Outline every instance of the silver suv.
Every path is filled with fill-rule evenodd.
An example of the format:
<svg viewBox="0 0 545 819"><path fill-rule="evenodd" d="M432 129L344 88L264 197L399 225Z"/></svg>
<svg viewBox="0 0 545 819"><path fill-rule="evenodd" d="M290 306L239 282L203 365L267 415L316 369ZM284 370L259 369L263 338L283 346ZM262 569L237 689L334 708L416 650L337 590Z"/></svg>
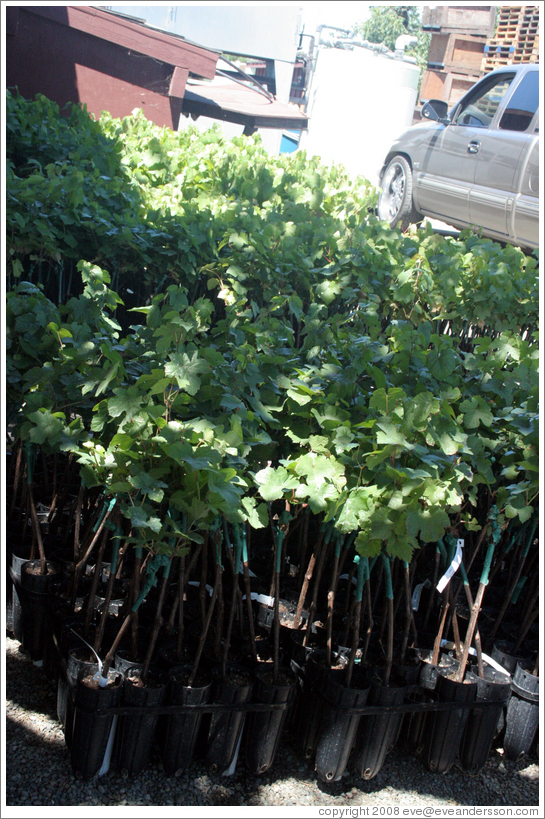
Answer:
<svg viewBox="0 0 545 819"><path fill-rule="evenodd" d="M459 229L475 226L486 236L533 249L539 245L539 67L535 64L521 64L494 70L483 77L449 111L446 102L431 99L422 107L422 117L428 120L405 131L393 144L387 155L379 176L381 188L378 205L379 218L403 229L427 216L448 223Z"/></svg>

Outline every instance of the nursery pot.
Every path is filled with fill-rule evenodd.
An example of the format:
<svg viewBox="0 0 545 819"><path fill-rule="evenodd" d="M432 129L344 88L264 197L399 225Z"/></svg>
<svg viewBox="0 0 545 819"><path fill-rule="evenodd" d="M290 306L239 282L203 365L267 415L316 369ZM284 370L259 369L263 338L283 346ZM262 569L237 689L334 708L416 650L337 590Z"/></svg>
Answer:
<svg viewBox="0 0 545 819"><path fill-rule="evenodd" d="M381 713L361 716L355 746L355 759L354 770L362 779L369 780L376 776L382 768L387 754L394 744L398 734L400 724L403 718L403 713ZM386 687L377 677L372 682L368 701L368 705L393 706L403 704L407 687L407 683L403 678L392 675Z"/></svg>
<svg viewBox="0 0 545 819"><path fill-rule="evenodd" d="M529 751L535 736L539 723L539 677L531 674L531 663L518 663L512 681L512 694L507 708L506 719L506 727L503 747L507 759L515 760Z"/></svg>
<svg viewBox="0 0 545 819"><path fill-rule="evenodd" d="M202 717L202 712L182 714L171 714L160 719L160 748L163 765L166 774L171 775L184 771L192 759ZM191 687L186 684L192 667L184 664L170 668L167 695L167 702L171 705L202 705L209 701L212 685L212 681L209 675L200 671Z"/></svg>
<svg viewBox="0 0 545 819"><path fill-rule="evenodd" d="M22 614L20 594L21 572L22 565L29 560L31 550L31 546L27 542L20 545L14 545L12 549L12 555L10 576L13 584L12 599L12 628L15 639L22 643Z"/></svg>
<svg viewBox="0 0 545 819"><path fill-rule="evenodd" d="M406 681L408 686L414 686L418 684L421 671L421 666L422 650L415 648L408 649L403 665L394 663L392 667L392 672ZM411 726L411 719L413 714L407 712L399 723L397 734L394 745L400 740L400 736L404 741L408 737ZM418 700L411 694L411 701L415 702Z"/></svg>
<svg viewBox="0 0 545 819"><path fill-rule="evenodd" d="M324 663L325 652L321 650L315 650L306 663L303 673L303 682L297 705L297 710L293 720L296 727L296 743L305 759L309 759L314 756L318 741L325 705L325 701L321 693L325 690L330 678L340 682L345 668L330 670Z"/></svg>
<svg viewBox="0 0 545 819"><path fill-rule="evenodd" d="M459 664L450 654L441 654L437 665L431 662L433 651L424 651L422 655L419 678L420 687L422 691L409 695L409 702L431 702L432 696L428 691L434 691L437 684L437 673L440 668L458 668ZM426 733L425 727L428 716L425 711L414 711L407 715L407 746L412 749L415 754L420 755L424 749Z"/></svg>
<svg viewBox="0 0 545 819"><path fill-rule="evenodd" d="M51 561L46 561L46 574L40 574L40 560L26 561L21 567L21 586L22 642L23 648L28 651L33 662L42 666L46 641L51 627L50 616L50 593L51 585L60 573L60 565Z"/></svg>
<svg viewBox="0 0 545 819"><path fill-rule="evenodd" d="M205 757L207 766L212 770L222 774L226 773L235 762L246 714L236 709L237 705L249 703L251 699L253 686L253 674L247 669L234 663L227 666L225 678L221 680L219 667L214 670L215 681L214 692L214 702L232 706L232 710L222 713L213 714L210 723L207 742L208 746Z"/></svg>
<svg viewBox="0 0 545 819"><path fill-rule="evenodd" d="M345 771L361 717L356 714L347 714L343 709L350 708L363 707L366 703L369 692L369 685L365 676L361 674L352 678L352 688L347 688L330 678L327 687L327 698L332 703L332 707L326 707L322 724L322 728L317 748L315 766L318 777L321 781L329 783L340 779Z"/></svg>
<svg viewBox="0 0 545 819"><path fill-rule="evenodd" d="M317 650L321 650L323 655L324 644L321 641L321 634L310 633L307 645L303 645L306 634L306 629L300 630L292 631L290 635L290 646L288 650L288 656L295 661L298 666L303 667Z"/></svg>
<svg viewBox="0 0 545 819"><path fill-rule="evenodd" d="M437 665L431 662L433 651L422 653L422 662L419 677L419 682L422 687L428 690L435 690L437 683L439 669L452 669L459 666L458 660L446 653L440 654L439 661Z"/></svg>
<svg viewBox="0 0 545 819"><path fill-rule="evenodd" d="M430 662L434 651L430 650L422 653L422 657L419 676L419 683L422 691L409 695L409 701L426 703L432 701L432 696L427 692L435 690L439 668L459 668L459 663L450 654L441 654L437 665ZM429 715L422 711L415 711L408 714L408 722L406 731L407 745L416 755L420 755L424 749L426 733L425 727Z"/></svg>
<svg viewBox="0 0 545 819"><path fill-rule="evenodd" d="M495 660L511 675L515 674L517 663L523 663L531 659L524 651L515 653L515 642L507 640L502 640L494 643L491 656Z"/></svg>
<svg viewBox="0 0 545 819"><path fill-rule="evenodd" d="M455 709L442 711L430 712L425 728L428 737L424 754L424 762L427 769L434 773L443 774L448 772L454 763L460 744L469 713L468 709ZM448 676L457 673L449 668L439 668L436 689L439 702L455 702L466 703L474 700L477 692L477 683L471 679L459 683Z"/></svg>
<svg viewBox="0 0 545 819"><path fill-rule="evenodd" d="M130 670L136 669L137 671L141 671L143 667L143 662L138 662L130 660L130 651L122 650L118 650L115 655L114 665L116 670L120 671L126 678Z"/></svg>
<svg viewBox="0 0 545 819"><path fill-rule="evenodd" d="M158 715L154 713L134 715L120 715L117 731L116 767L121 771L126 771L130 775L138 775L147 765L158 719ZM163 676L148 674L145 684L142 682L140 669L134 667L126 670L123 688L123 704L138 707L152 707L162 705L166 692L166 686Z"/></svg>
<svg viewBox="0 0 545 819"><path fill-rule="evenodd" d="M104 764L111 733L115 726L114 715L102 709L114 708L120 704L123 687L123 677L119 672L110 670L106 687L101 687L95 677L99 667L95 664L91 669L83 669L79 671L75 691L75 708L71 747L71 761L73 773L88 781L99 773Z"/></svg>
<svg viewBox="0 0 545 819"><path fill-rule="evenodd" d="M67 665L66 678L63 674L59 676L57 690L57 714L64 731L66 746L70 748L74 715L74 699L75 689L79 672L83 669L89 671L96 666L96 661L90 659L90 651L86 648L77 647L70 650Z"/></svg>
<svg viewBox="0 0 545 819"><path fill-rule="evenodd" d="M392 671L395 675L404 678L408 685L416 685L419 681L421 670L422 650L415 648L409 648L406 654L405 661L401 664L394 663L392 667Z"/></svg>
<svg viewBox="0 0 545 819"><path fill-rule="evenodd" d="M484 677L480 678L471 670L465 677L477 684L476 701L497 702L497 707L477 708L470 710L460 748L460 762L462 769L472 774L477 773L483 768L487 760L496 733L496 729L502 710L510 695L511 689L511 678L509 674L500 672L490 666L484 666L483 671Z"/></svg>
<svg viewBox="0 0 545 819"><path fill-rule="evenodd" d="M257 668L255 673L254 702L273 704L285 704L286 708L282 709L260 712L254 712L247 715L245 734L246 738L245 751L245 763L251 773L261 774L268 770L273 763L281 735L288 713L288 709L295 697L296 689L296 679L291 671L280 670L278 684L273 681L273 668L268 664L264 667Z"/></svg>

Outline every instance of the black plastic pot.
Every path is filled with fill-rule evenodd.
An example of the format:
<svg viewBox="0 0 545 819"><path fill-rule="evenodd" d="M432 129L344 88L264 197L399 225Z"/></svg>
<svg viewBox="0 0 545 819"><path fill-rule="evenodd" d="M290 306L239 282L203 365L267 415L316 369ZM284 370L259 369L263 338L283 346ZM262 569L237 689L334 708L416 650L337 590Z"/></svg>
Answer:
<svg viewBox="0 0 545 819"><path fill-rule="evenodd" d="M348 714L342 709L361 707L365 705L368 697L370 688L366 677L361 674L353 677L352 688L347 688L330 678L328 682L326 694L333 707L326 706L322 723L322 727L317 747L315 766L318 777L321 781L329 783L340 779L346 768L354 742L361 717L356 714Z"/></svg>
<svg viewBox="0 0 545 819"><path fill-rule="evenodd" d="M89 680L99 670L96 664L91 670L84 669L79 672L75 695L75 708L71 747L71 761L73 773L85 780L91 779L101 771L114 723L115 715L102 710L115 707L120 703L123 687L123 677L119 672L110 671L108 677L108 686L100 687Z"/></svg>
<svg viewBox="0 0 545 819"><path fill-rule="evenodd" d="M393 746L399 731L399 726L403 718L403 713L385 713L377 714L363 715L360 720L355 746L354 770L363 779L368 780L374 778L382 768L387 754ZM368 705L393 706L403 704L407 685L406 681L402 678L391 676L388 686L384 686L380 680L376 679L372 682L368 700Z"/></svg>
<svg viewBox="0 0 545 819"><path fill-rule="evenodd" d="M484 677L480 678L473 672L467 673L466 678L477 684L476 701L497 702L497 707L477 708L470 710L460 748L460 764L463 770L473 774L479 772L484 766L488 758L496 732L497 727L503 708L510 696L511 690L511 678L509 674L500 672L489 666L484 666L483 672Z"/></svg>
<svg viewBox="0 0 545 819"><path fill-rule="evenodd" d="M297 702L297 711L294 715L295 735L296 744L303 757L307 759L313 758L316 751L325 705L325 701L321 693L326 690L328 679L336 679L340 682L345 669L337 670L331 670L324 665L325 652L321 650L315 650L308 660L303 668L303 682Z"/></svg>
<svg viewBox="0 0 545 819"><path fill-rule="evenodd" d="M28 651L34 664L42 666L46 642L51 628L50 605L50 588L55 579L59 576L61 569L60 565L51 561L46 561L47 573L43 574L36 573L40 568L40 560L26 561L21 567L21 603L22 625L22 644L24 649Z"/></svg>
<svg viewBox="0 0 545 819"><path fill-rule="evenodd" d="M411 703L426 703L432 701L432 695L427 693L434 690L437 684L438 668L443 667L454 667L457 663L449 654L441 654L438 665L430 662L434 650L421 651L421 660L419 669L418 682L422 690L408 695L407 701ZM426 734L425 729L427 714L423 711L415 710L405 716L404 735L405 745L417 756L423 752Z"/></svg>
<svg viewBox="0 0 545 819"><path fill-rule="evenodd" d="M429 651L422 654L419 678L419 682L422 687L428 690L435 690L437 683L439 669L444 669L458 667L457 661L447 653L440 654L438 665L431 662L433 651Z"/></svg>
<svg viewBox="0 0 545 819"><path fill-rule="evenodd" d="M22 642L22 613L20 597L21 569L22 565L29 560L31 549L30 543L24 543L22 544L13 544L12 549L11 567L10 576L13 585L12 596L12 628L15 639Z"/></svg>
<svg viewBox="0 0 545 819"><path fill-rule="evenodd" d="M418 685L421 671L421 666L422 650L415 648L410 648L407 652L405 660L403 664L394 664L391 671L397 676L406 680L408 686ZM412 713L406 713L399 723L398 731L395 741L395 745L400 741L406 744L411 726ZM412 701L416 701L413 697Z"/></svg>
<svg viewBox="0 0 545 819"><path fill-rule="evenodd" d="M161 718L159 726L160 740L160 749L164 770L167 775L172 775L185 770L193 757L196 742L202 718L202 712L182 714L173 714ZM167 692L167 700L169 705L201 705L209 702L213 679L201 672L191 688L186 684L191 668L187 666L174 666L169 673L169 680Z"/></svg>
<svg viewBox="0 0 545 819"><path fill-rule="evenodd" d="M236 706L250 702L252 696L253 682L253 675L242 666L234 664L227 666L227 671L224 679L220 679L220 669L215 670L215 686L213 702L233 706L232 710L222 713L213 714L210 723L205 760L208 767L213 771L223 774L227 773L235 759L238 749L246 714L236 709Z"/></svg>
<svg viewBox="0 0 545 819"><path fill-rule="evenodd" d="M503 667L510 675L514 675L516 669L517 663L524 663L530 659L529 655L523 651L515 652L515 642L507 640L494 642L491 657Z"/></svg>
<svg viewBox="0 0 545 819"><path fill-rule="evenodd" d="M57 714L64 731L66 745L70 749L74 716L74 701L76 684L79 673L82 669L89 671L96 667L96 661L90 659L90 654L87 648L78 647L70 650L67 663L67 674L59 676L57 690Z"/></svg>
<svg viewBox="0 0 545 819"><path fill-rule="evenodd" d="M410 648L407 652L405 660L403 664L393 664L392 671L396 676L404 678L408 685L414 685L418 683L421 671L421 662L423 653L420 649L414 648Z"/></svg>
<svg viewBox="0 0 545 819"><path fill-rule="evenodd" d="M440 774L448 773L456 758L469 713L468 709L454 709L444 711L430 712L429 717L426 721L425 731L428 737L424 754L424 762L427 769L432 772ZM455 702L466 703L474 700L477 692L477 683L470 681L456 682L447 675L454 673L449 669L440 669L438 671L436 690L440 702Z"/></svg>
<svg viewBox="0 0 545 819"><path fill-rule="evenodd" d="M290 647L288 650L288 658L294 660L299 667L304 667L310 658L318 651L323 652L324 645L319 645L313 634L309 635L310 639L307 641L307 645L303 645L306 634L306 630L292 631L290 638Z"/></svg>
<svg viewBox="0 0 545 819"><path fill-rule="evenodd" d="M279 742L288 714L289 707L294 701L297 681L291 672L281 670L279 684L274 684L273 679L273 669L268 665L264 668L258 668L255 673L254 696L254 701L259 703L276 704L285 703L287 708L262 712L255 712L248 714L245 731L246 740L245 745L245 764L253 774L262 774L270 768L274 761Z"/></svg>
<svg viewBox="0 0 545 819"><path fill-rule="evenodd" d="M119 771L126 771L130 775L138 775L147 765L158 719L158 715L153 713L134 715L121 715L117 729L116 765ZM132 668L126 671L123 689L123 704L138 707L149 707L158 706L163 703L166 692L166 686L164 678L148 673L146 684L142 686L140 669Z"/></svg>
<svg viewBox="0 0 545 819"><path fill-rule="evenodd" d="M130 658L130 651L124 650L118 650L115 655L114 664L116 669L126 677L130 671L134 670L141 671L143 667L143 662L132 661Z"/></svg>
<svg viewBox="0 0 545 819"><path fill-rule="evenodd" d="M514 760L529 752L539 725L539 678L531 673L532 667L530 663L518 663L512 680L512 694L507 709L505 734L503 747L506 756L509 760Z"/></svg>

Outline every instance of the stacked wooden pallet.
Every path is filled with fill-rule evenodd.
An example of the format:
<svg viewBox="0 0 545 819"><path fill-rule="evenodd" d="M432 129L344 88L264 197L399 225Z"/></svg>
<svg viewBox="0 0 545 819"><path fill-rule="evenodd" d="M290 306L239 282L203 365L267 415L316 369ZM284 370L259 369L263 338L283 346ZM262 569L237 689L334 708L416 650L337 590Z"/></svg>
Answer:
<svg viewBox="0 0 545 819"><path fill-rule="evenodd" d="M506 6L500 8L498 24L495 37L488 40L485 47L481 70L486 73L494 69L507 65L539 61L539 6Z"/></svg>
<svg viewBox="0 0 545 819"><path fill-rule="evenodd" d="M496 11L495 7L485 6L457 6L423 7L422 29L432 33L427 67L424 72L420 92L420 102L434 97L447 101L449 106L456 102L482 75L482 62L487 38L494 36Z"/></svg>

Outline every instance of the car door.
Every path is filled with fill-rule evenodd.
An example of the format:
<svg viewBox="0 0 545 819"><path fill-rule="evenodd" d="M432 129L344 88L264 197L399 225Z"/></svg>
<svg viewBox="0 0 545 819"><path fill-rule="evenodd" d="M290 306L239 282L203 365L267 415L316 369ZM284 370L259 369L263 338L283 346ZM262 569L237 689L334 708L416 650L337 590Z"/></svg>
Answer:
<svg viewBox="0 0 545 819"><path fill-rule="evenodd" d="M536 125L535 132L530 138L531 144L528 148L528 154L520 170L521 181L514 198L512 210L508 214L508 234L524 247L539 247L539 138Z"/></svg>
<svg viewBox="0 0 545 819"><path fill-rule="evenodd" d="M474 181L481 144L489 129L495 114L514 77L515 72L506 72L485 77L460 102L454 113L451 123L438 129L422 159L418 181L418 204L424 212L466 225L470 224L469 198Z"/></svg>
<svg viewBox="0 0 545 819"><path fill-rule="evenodd" d="M522 166L535 138L531 129L539 104L539 74L537 70L522 75L513 85L509 96L498 112L491 127L479 140L474 182L470 192L469 215L471 223L488 231L514 237L512 217L516 195L520 188Z"/></svg>

